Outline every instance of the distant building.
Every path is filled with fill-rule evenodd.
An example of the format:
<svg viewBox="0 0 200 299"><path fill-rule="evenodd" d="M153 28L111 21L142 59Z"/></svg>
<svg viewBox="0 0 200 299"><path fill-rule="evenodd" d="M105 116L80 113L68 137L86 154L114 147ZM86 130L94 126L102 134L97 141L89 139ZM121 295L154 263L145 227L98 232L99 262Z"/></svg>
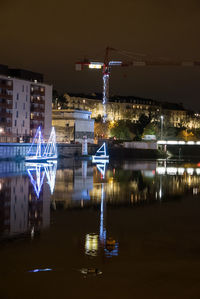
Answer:
<svg viewBox="0 0 200 299"><path fill-rule="evenodd" d="M181 103L178 104L158 101L131 96L114 96L109 98L109 102L107 104L107 120L110 121L126 120L130 120L135 123L138 122L141 115L144 114L151 117L151 121L160 122L161 115L165 116L163 117L165 126L179 127L188 124L188 112ZM87 110L91 112L91 117L96 119L103 118L104 111L102 102L101 95L94 94L87 96L83 94L71 94L69 93L64 95L66 99L65 109ZM190 116L190 127L194 125L197 127L197 122L192 121Z"/></svg>
<svg viewBox="0 0 200 299"><path fill-rule="evenodd" d="M82 110L69 109L67 110L53 110L52 113L52 124L55 128L57 137L57 142L68 142L72 141L77 142L82 142L83 138L87 138L88 142L93 143L94 143L94 119L91 119L91 112Z"/></svg>
<svg viewBox="0 0 200 299"><path fill-rule="evenodd" d="M160 107L159 103L153 100L134 97L132 96L115 96L109 98L109 102L107 104L107 121L117 121L123 119L128 119L136 123L137 123L139 119L142 114L148 115L151 114L152 119L157 120L160 114ZM80 94L76 95L70 94L65 94L67 108L72 109L81 109L91 111L91 118L102 118L104 113L103 107L102 100L100 95L93 95L87 96Z"/></svg>
<svg viewBox="0 0 200 299"><path fill-rule="evenodd" d="M43 76L44 75L24 70L14 69L10 69L6 66L0 64L0 142L15 142L21 140L27 140L34 135L38 126L41 126L45 137L48 138L51 129L52 115L52 86L43 83Z"/></svg>

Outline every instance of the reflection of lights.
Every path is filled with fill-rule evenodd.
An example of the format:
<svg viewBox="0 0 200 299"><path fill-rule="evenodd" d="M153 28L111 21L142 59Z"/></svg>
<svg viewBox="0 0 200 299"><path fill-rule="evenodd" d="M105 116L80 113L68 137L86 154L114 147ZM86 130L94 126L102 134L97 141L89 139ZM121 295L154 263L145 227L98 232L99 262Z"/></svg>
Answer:
<svg viewBox="0 0 200 299"><path fill-rule="evenodd" d="M185 170L184 168L178 168L178 173L179 175L183 175L183 174Z"/></svg>
<svg viewBox="0 0 200 299"><path fill-rule="evenodd" d="M194 175L196 172L196 175L200 175L200 168L189 168L177 167L179 168L173 167L158 167L157 166L156 171L159 175L169 174L170 175L174 175L179 174L177 175L182 175L186 172L185 171L190 175Z"/></svg>
<svg viewBox="0 0 200 299"><path fill-rule="evenodd" d="M118 256L119 252L119 245L116 241L114 245L115 246L108 246L108 244L104 250L105 252L105 256L108 258L115 256Z"/></svg>
<svg viewBox="0 0 200 299"><path fill-rule="evenodd" d="M52 271L52 269L50 268L46 268L42 269L37 269L29 270L28 272L36 273L39 272L43 272Z"/></svg>
<svg viewBox="0 0 200 299"><path fill-rule="evenodd" d="M187 168L187 172L189 175L193 175L194 171L194 169L192 168Z"/></svg>
<svg viewBox="0 0 200 299"><path fill-rule="evenodd" d="M177 168L173 167L169 167L165 168L167 169L167 174L168 174L172 175L177 173Z"/></svg>
<svg viewBox="0 0 200 299"><path fill-rule="evenodd" d="M37 198L39 198L44 179L46 173L47 180L50 187L51 194L53 194L54 189L55 185L56 172L57 168L57 161L47 161L47 163L36 163L34 162L30 163L30 162L25 164L26 166L27 171L34 189L37 196Z"/></svg>
<svg viewBox="0 0 200 299"><path fill-rule="evenodd" d="M200 175L200 168L197 168L196 171L197 175Z"/></svg>
<svg viewBox="0 0 200 299"><path fill-rule="evenodd" d="M30 178L32 184L34 188L37 198L39 198L39 197L43 183L45 174L43 163L28 163L26 164L27 168L27 171Z"/></svg>
<svg viewBox="0 0 200 299"><path fill-rule="evenodd" d="M157 167L156 170L157 173L160 174L165 174L166 168L164 167Z"/></svg>
<svg viewBox="0 0 200 299"><path fill-rule="evenodd" d="M162 189L160 187L159 193L159 197L162 198Z"/></svg>
<svg viewBox="0 0 200 299"><path fill-rule="evenodd" d="M193 188L193 195L197 195L198 193L198 188Z"/></svg>
<svg viewBox="0 0 200 299"><path fill-rule="evenodd" d="M48 166L45 166L45 172L47 177L48 183L50 187L51 194L53 194L54 189L55 185L56 172L57 168L57 161L49 161Z"/></svg>
<svg viewBox="0 0 200 299"><path fill-rule="evenodd" d="M88 234L86 235L85 246L85 254L92 256L96 256L97 255L98 247L98 235L94 234Z"/></svg>
<svg viewBox="0 0 200 299"><path fill-rule="evenodd" d="M101 173L103 180L105 178L106 164L107 163L102 163L100 164L96 164L97 168L100 172Z"/></svg>

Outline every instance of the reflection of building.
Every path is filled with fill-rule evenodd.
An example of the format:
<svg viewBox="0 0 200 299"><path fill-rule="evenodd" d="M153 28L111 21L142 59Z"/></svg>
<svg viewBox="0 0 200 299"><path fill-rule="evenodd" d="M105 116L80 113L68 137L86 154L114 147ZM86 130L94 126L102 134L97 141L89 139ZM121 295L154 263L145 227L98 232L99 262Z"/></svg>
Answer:
<svg viewBox="0 0 200 299"><path fill-rule="evenodd" d="M34 135L35 131L39 125L43 128L45 137L46 137L50 134L51 124L51 114L52 92L52 86L43 83L43 75L25 70L14 69L10 69L6 66L0 66L0 137L0 142L12 142L17 140L17 137L21 137L25 139L26 137Z"/></svg>
<svg viewBox="0 0 200 299"><path fill-rule="evenodd" d="M88 142L93 143L94 141L94 121L91 117L91 112L87 111L79 110L53 110L52 118L52 123L56 130L57 136L57 142L65 142L69 141L80 142L86 137L88 141Z"/></svg>
<svg viewBox="0 0 200 299"><path fill-rule="evenodd" d="M80 206L88 205L90 203L89 198L90 200L90 193L93 187L93 166L88 166L88 161L82 161L80 165L75 165L72 167L67 169L67 168L57 171L55 191L52 197L56 204L60 204L65 207Z"/></svg>
<svg viewBox="0 0 200 299"><path fill-rule="evenodd" d="M9 237L26 233L30 233L36 231L38 231L43 228L49 226L50 220L50 191L49 186L45 183L41 191L39 201L36 195L32 184L30 181L28 176L13 176L0 179L0 199L1 197L0 206L0 236L5 237Z"/></svg>

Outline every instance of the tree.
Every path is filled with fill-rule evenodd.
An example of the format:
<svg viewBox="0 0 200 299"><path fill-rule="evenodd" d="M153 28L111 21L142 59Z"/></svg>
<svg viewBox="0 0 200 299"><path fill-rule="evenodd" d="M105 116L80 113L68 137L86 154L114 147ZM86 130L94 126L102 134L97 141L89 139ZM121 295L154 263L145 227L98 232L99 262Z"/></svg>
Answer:
<svg viewBox="0 0 200 299"><path fill-rule="evenodd" d="M129 140L133 139L134 135L131 132L128 125L127 126L127 122L123 120L119 120L119 121L114 123L114 124L110 129L110 133L111 137L115 137L120 140Z"/></svg>
<svg viewBox="0 0 200 299"><path fill-rule="evenodd" d="M159 134L158 126L154 123L150 123L144 128L143 133L143 135L153 135L158 136Z"/></svg>
<svg viewBox="0 0 200 299"><path fill-rule="evenodd" d="M108 138L109 128L108 130L109 126L109 123L107 122L104 123L104 122L97 121L99 122L95 122L94 127L94 133L95 137L106 138Z"/></svg>

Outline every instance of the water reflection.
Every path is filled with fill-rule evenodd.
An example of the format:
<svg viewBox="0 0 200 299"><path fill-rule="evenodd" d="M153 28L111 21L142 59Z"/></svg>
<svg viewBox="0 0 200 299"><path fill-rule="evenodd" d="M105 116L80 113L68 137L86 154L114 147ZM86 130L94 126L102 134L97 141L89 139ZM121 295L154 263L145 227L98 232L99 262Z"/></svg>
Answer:
<svg viewBox="0 0 200 299"><path fill-rule="evenodd" d="M104 184L103 180L105 179L105 173L107 161L103 161L103 162L96 164L96 166L100 173L102 182L101 185L101 194L100 215L100 221L99 236L95 234L86 234L85 249L85 253L86 255L95 256L97 255L99 248L97 247L103 248L106 257L118 256L118 243L111 237L107 238L107 233L105 220L106 212L106 201L105 197Z"/></svg>
<svg viewBox="0 0 200 299"><path fill-rule="evenodd" d="M199 164L185 163L167 163L166 161L136 162L116 162L111 165L92 165L92 163L87 161L76 161L70 160L59 164L58 168L56 162L30 164L16 163L7 161L0 163L0 234L1 238L15 236L27 233L32 237L43 228L49 226L50 220L50 207L56 210L56 208L70 209L96 207L99 209L99 216L96 223L99 225L98 231L91 228L92 234L87 233L85 240L85 253L88 255L95 255L99 252L99 248L103 248L105 255L116 255L118 251L118 245L114 238L107 236L106 219L106 210L118 206L126 206L133 207L160 201L181 199L183 195L188 194L195 196L199 194L200 190L200 171Z"/></svg>
<svg viewBox="0 0 200 299"><path fill-rule="evenodd" d="M28 163L24 164L26 165L27 172L29 176L31 182L34 188L37 197L39 200L40 194L40 192L43 185L45 174L48 182L50 189L52 195L54 190L55 184L56 173L57 167L57 161L55 161L51 160L53 161L48 161L45 163Z"/></svg>
<svg viewBox="0 0 200 299"><path fill-rule="evenodd" d="M0 173L0 237L1 239L17 237L27 235L33 238L37 234L39 233L41 229L48 227L50 222L50 199L51 195L50 190L47 184L48 180L45 180L44 176L37 178L37 183L33 183L33 174L31 180L25 173L25 167L20 166L19 168L12 162L7 162L6 165ZM10 173L9 169L24 169L17 176L17 171L14 173ZM38 174L40 168L38 166L36 173ZM32 174L32 167L30 171Z"/></svg>

